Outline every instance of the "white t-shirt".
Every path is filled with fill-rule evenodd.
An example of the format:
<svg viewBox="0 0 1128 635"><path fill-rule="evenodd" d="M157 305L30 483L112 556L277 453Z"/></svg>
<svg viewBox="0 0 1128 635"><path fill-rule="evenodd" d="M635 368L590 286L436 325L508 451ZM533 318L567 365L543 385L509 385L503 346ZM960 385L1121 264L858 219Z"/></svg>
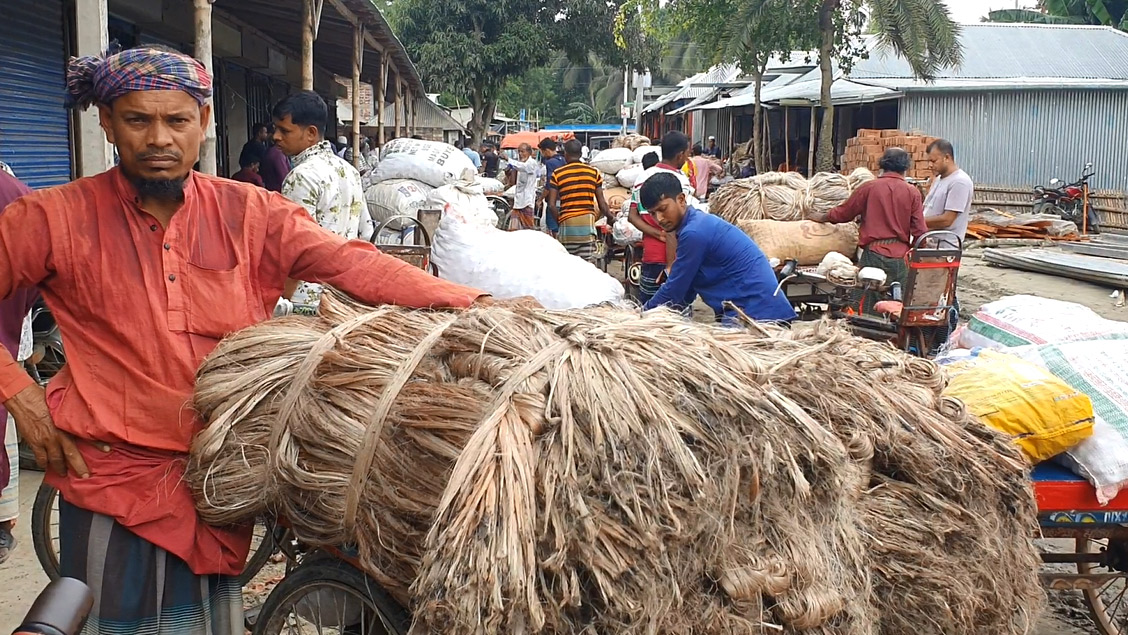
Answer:
<svg viewBox="0 0 1128 635"><path fill-rule="evenodd" d="M961 169L954 172L946 177L935 179L923 204L925 218L941 216L947 211L955 211L959 214L948 229L959 237L962 242L965 238L974 196L974 184L969 175ZM952 241L941 241L943 247L955 249L958 245L950 244Z"/></svg>
<svg viewBox="0 0 1128 635"><path fill-rule="evenodd" d="M511 159L507 168L515 171L517 175L516 186L514 196L514 209L522 209L534 207L536 200L537 187L542 167L540 162L532 157L526 161Z"/></svg>

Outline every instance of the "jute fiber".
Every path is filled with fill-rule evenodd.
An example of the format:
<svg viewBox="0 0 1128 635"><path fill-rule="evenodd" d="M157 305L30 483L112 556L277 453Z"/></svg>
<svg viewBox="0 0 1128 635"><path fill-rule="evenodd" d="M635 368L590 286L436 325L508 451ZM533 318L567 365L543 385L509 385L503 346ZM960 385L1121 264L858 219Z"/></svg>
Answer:
<svg viewBox="0 0 1128 635"><path fill-rule="evenodd" d="M247 329L224 340L200 369L194 406L208 425L194 443L188 476L204 519L214 523L241 522L263 513L285 514L300 539L314 545L356 545L359 565L415 613L414 633L812 633L828 635L926 633L1026 633L1043 600L1031 537L1036 515L1019 451L958 409L941 412L938 368L875 343L858 340L829 324L797 325L790 331L750 325L747 332L689 323L670 312L637 313L611 308L561 312L495 307L448 313L367 307L327 295L318 318L283 318Z"/></svg>
<svg viewBox="0 0 1128 635"><path fill-rule="evenodd" d="M735 224L742 220L761 220L794 221L802 220L814 213L823 213L843 203L857 187L874 178L873 174L867 170L860 168L849 176L833 173L818 173L809 180L794 172L773 172L731 182L719 188L710 198L710 211Z"/></svg>

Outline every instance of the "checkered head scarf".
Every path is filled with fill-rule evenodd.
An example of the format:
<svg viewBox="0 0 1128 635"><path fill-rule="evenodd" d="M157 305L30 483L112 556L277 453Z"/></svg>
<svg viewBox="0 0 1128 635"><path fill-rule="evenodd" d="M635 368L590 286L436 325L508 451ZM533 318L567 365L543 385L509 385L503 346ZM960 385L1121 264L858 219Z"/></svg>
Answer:
<svg viewBox="0 0 1128 635"><path fill-rule="evenodd" d="M157 90L181 90L203 105L212 94L212 78L200 62L182 53L150 47L140 47L98 56L89 56L71 59L67 72L68 104L83 110L93 104L110 104L117 98L129 92Z"/></svg>

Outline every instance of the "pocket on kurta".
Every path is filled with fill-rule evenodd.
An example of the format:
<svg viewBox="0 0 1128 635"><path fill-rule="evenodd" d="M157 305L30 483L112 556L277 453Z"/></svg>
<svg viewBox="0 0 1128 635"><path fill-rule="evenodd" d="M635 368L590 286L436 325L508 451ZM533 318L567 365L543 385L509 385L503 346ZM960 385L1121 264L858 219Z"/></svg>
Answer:
<svg viewBox="0 0 1128 635"><path fill-rule="evenodd" d="M187 330L193 334L220 339L231 333L251 325L255 321L249 306L245 278L240 267L223 270L208 269L188 263L188 273L184 282L188 308Z"/></svg>

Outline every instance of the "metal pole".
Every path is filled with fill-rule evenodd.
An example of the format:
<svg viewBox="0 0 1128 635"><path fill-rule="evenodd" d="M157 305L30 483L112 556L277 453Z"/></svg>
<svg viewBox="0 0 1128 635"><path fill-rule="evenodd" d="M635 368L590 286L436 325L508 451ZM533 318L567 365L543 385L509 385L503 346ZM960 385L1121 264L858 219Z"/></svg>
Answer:
<svg viewBox="0 0 1128 635"><path fill-rule="evenodd" d="M379 84L377 92L378 126L378 142L381 150L386 142L386 127L385 112L386 90L388 75L388 66L386 53L382 51L379 77Z"/></svg>
<svg viewBox="0 0 1128 635"><path fill-rule="evenodd" d="M628 116L628 112L626 105L628 98L630 68L627 66L624 71L623 101L621 106L622 112L622 127L621 134L625 136L627 134Z"/></svg>
<svg viewBox="0 0 1128 635"><path fill-rule="evenodd" d="M811 111L810 138L809 143L808 169L807 176L811 177L814 173L816 142L817 131L816 124L817 116L816 107L812 104Z"/></svg>
<svg viewBox="0 0 1128 635"><path fill-rule="evenodd" d="M789 106L784 106L784 131L785 153L785 158L784 163L789 169L791 168L790 141Z"/></svg>
<svg viewBox="0 0 1128 635"><path fill-rule="evenodd" d="M364 29L359 25L355 27L354 40L351 106L352 110L352 131L353 165L359 169L362 158L361 149L360 95L360 77L363 65L364 37Z"/></svg>
<svg viewBox="0 0 1128 635"><path fill-rule="evenodd" d="M204 66L208 72L214 77L212 46L212 0L194 0L195 56ZM200 169L202 173L213 175L217 174L217 160L216 151L217 143L215 122L217 106L213 97L212 102L212 112L206 129L204 142L201 149L199 160Z"/></svg>

